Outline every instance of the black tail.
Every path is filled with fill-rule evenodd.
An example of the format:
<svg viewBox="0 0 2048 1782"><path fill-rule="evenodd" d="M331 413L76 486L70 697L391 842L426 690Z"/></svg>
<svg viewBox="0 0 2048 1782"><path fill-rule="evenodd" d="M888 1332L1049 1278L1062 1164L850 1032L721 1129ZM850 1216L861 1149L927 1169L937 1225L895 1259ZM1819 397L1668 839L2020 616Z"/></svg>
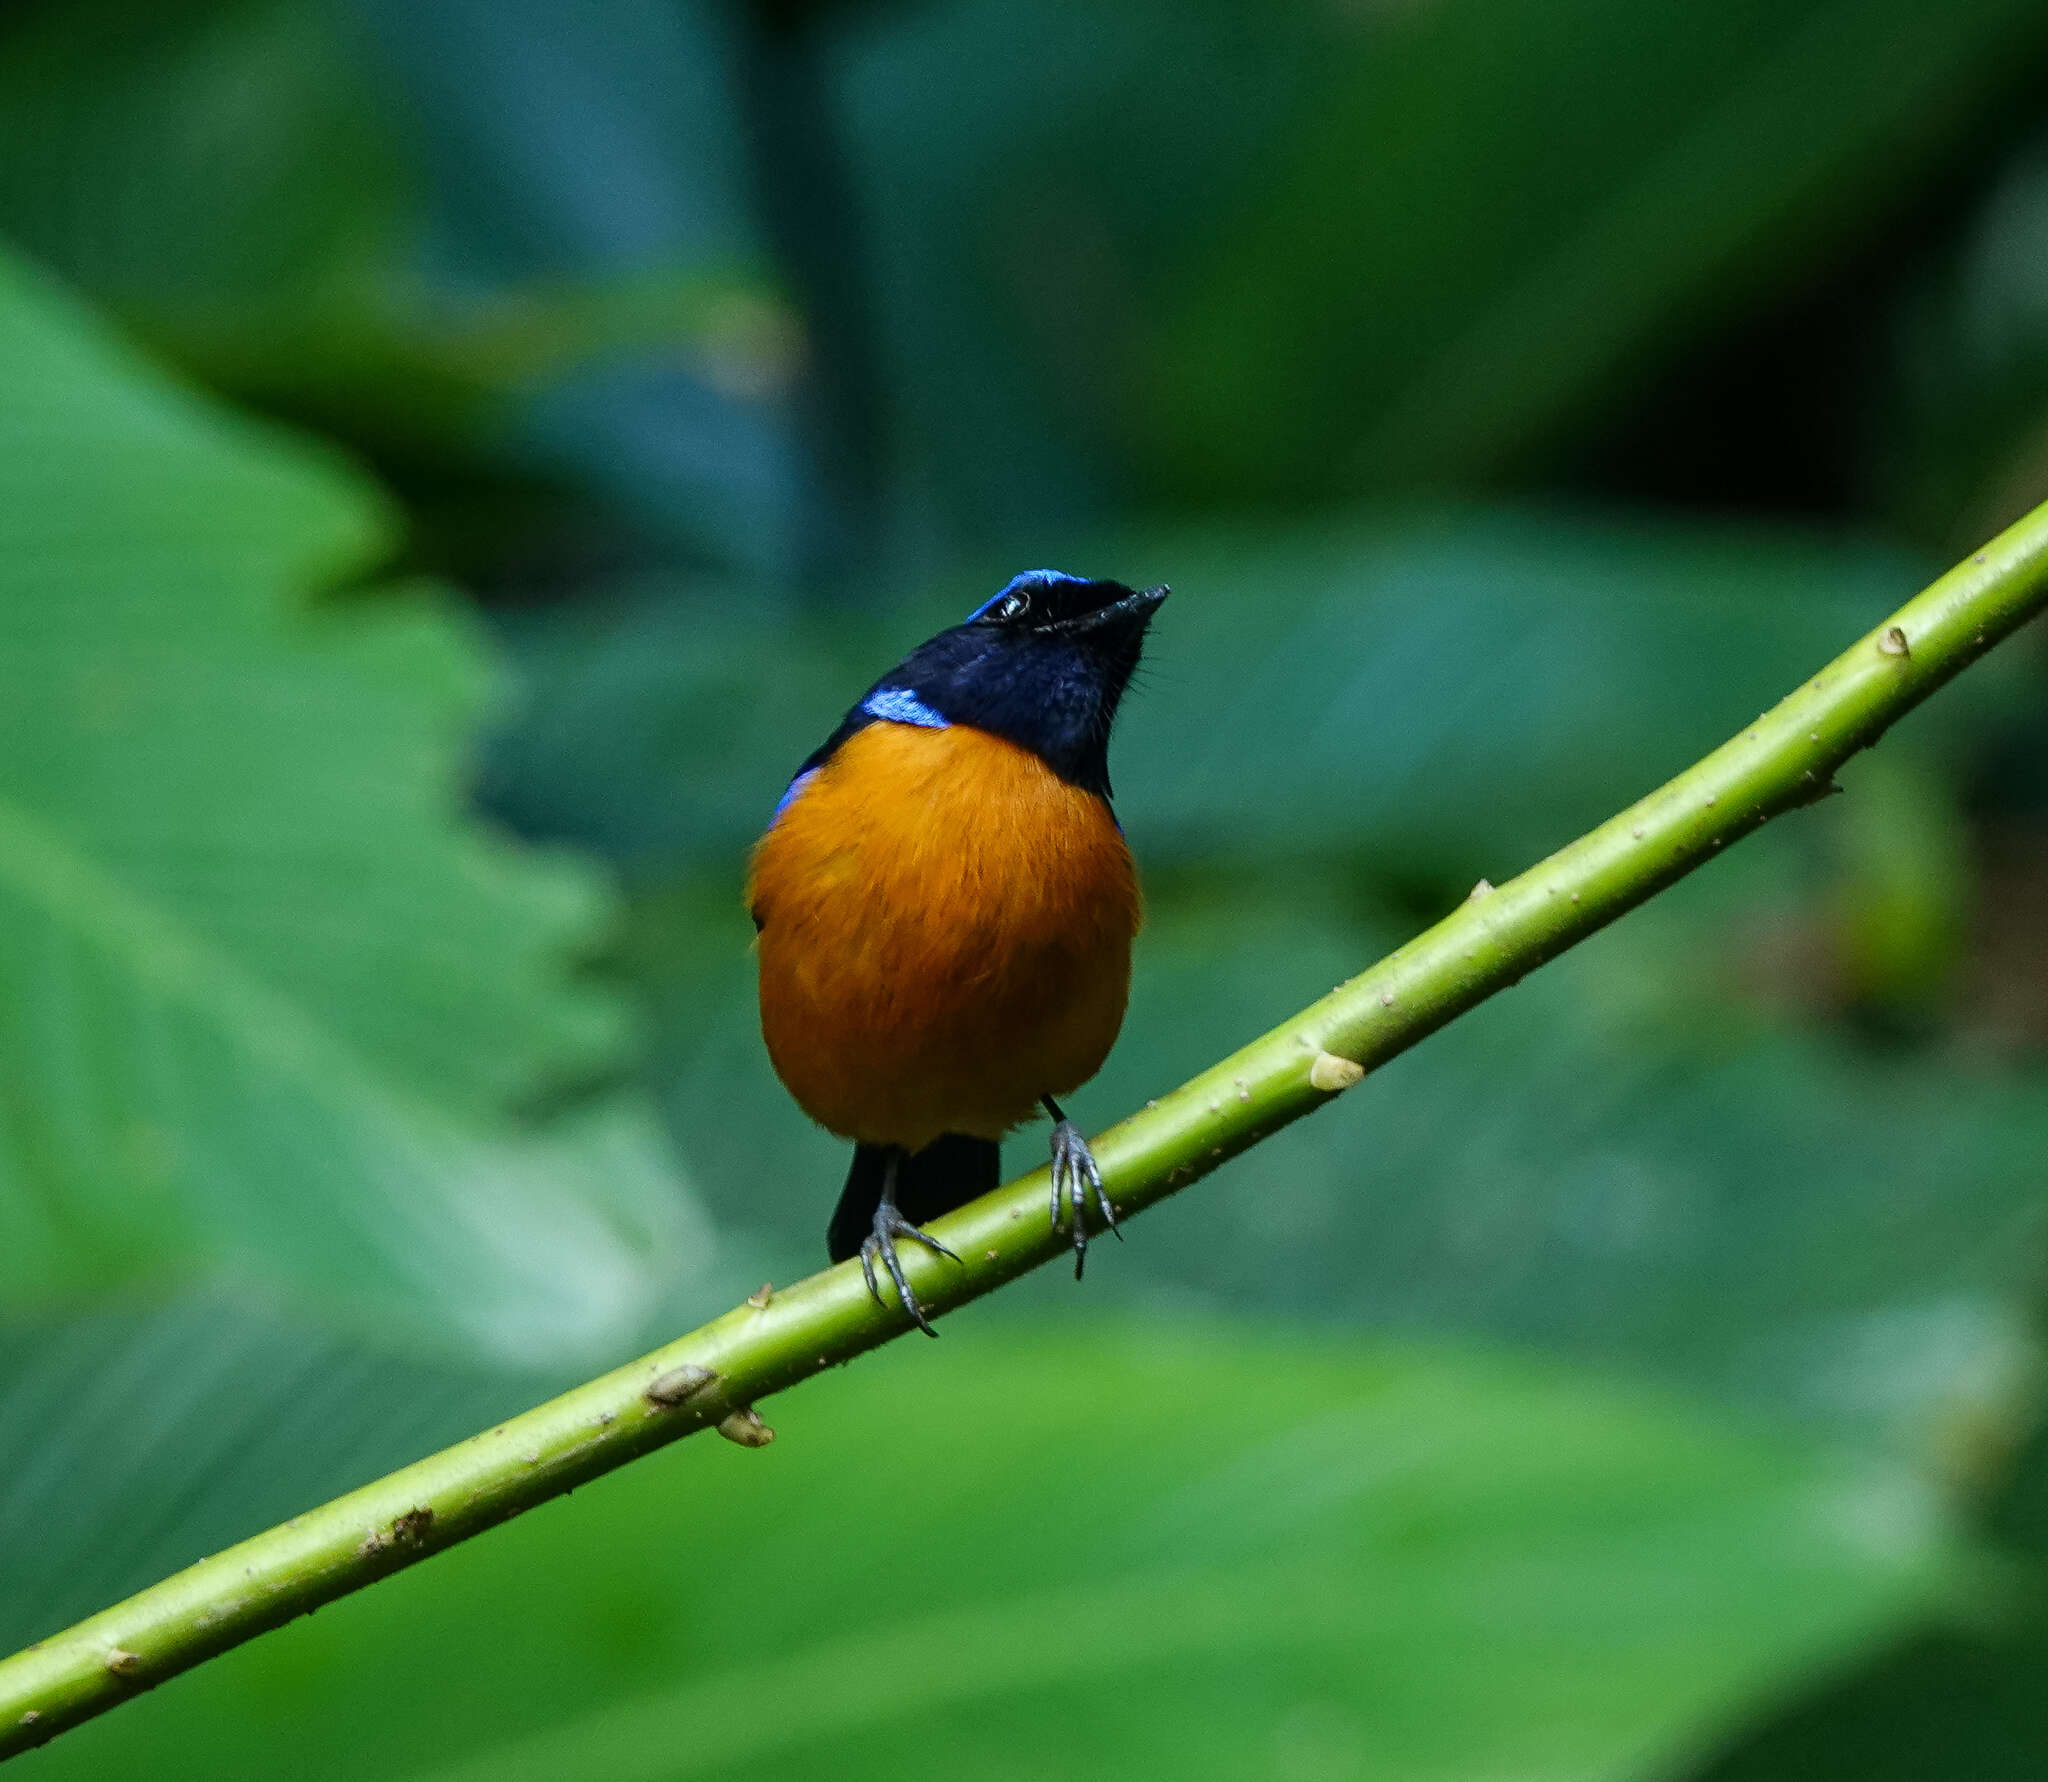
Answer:
<svg viewBox="0 0 2048 1782"><path fill-rule="evenodd" d="M1000 1149L996 1141L948 1133L898 1165L895 1202L908 1220L920 1226L996 1189L1000 1180ZM873 1229L873 1218L880 1201L888 1147L857 1144L843 1192L828 1228L828 1252L834 1264L852 1258Z"/></svg>

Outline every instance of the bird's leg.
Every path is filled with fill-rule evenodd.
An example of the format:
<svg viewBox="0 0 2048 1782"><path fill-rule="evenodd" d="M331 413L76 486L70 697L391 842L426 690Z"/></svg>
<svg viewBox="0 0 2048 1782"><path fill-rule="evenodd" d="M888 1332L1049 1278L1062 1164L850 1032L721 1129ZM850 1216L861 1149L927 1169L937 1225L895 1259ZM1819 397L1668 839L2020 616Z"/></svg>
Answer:
<svg viewBox="0 0 2048 1782"><path fill-rule="evenodd" d="M1107 1230L1122 1238L1098 1165L1085 1139L1049 1094L1041 1098L1042 1105L1055 1123L1051 1139L1051 1218L1055 1231L1071 1225L1077 1280L1082 1277L1088 1240L1085 1221L1086 1204L1091 1196Z"/></svg>
<svg viewBox="0 0 2048 1782"><path fill-rule="evenodd" d="M958 1263L958 1255L903 1217L895 1201L896 1176L903 1151L891 1148L885 1161L883 1187L873 1219L872 1234L861 1243L859 1257L868 1289L877 1302L886 1304L878 1284L874 1261L879 1257L892 1280L901 1304L915 1324L930 1337L938 1334L925 1316L905 1277L894 1243L899 1236L913 1239L937 1254Z"/></svg>

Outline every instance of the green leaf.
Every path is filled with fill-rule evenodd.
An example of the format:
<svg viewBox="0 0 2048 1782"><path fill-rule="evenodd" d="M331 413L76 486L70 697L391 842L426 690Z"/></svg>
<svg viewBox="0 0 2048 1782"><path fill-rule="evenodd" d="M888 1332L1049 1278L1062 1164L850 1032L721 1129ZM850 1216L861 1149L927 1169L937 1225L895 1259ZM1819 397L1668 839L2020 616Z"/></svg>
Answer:
<svg viewBox="0 0 2048 1782"><path fill-rule="evenodd" d="M2039 1074L1939 1052L1885 1053L1748 1008L1728 989L1756 924L1798 864L1766 855L1629 919L1390 1065L1314 1119L1275 1138L1135 1231L1104 1277L1207 1303L1434 1328L1473 1328L1674 1378L1785 1413L1902 1430L1950 1408L2011 1353L2017 1335L2001 1300L2019 1284L2041 1196L2030 1160L2048 1143ZM1162 910L1142 949L1125 1037L1085 1104L1109 1112L1170 1087L1234 1036L1260 1031L1402 936L1302 894L1287 904L1221 895Z"/></svg>
<svg viewBox="0 0 2048 1782"><path fill-rule="evenodd" d="M1944 1460L1984 1554L1960 1591L1864 1659L1813 1678L1718 1740L1701 1760L1679 1772L1689 1782L1917 1782L1934 1775L1972 1778L1972 1782L2027 1782L2048 1772L2048 1699L2040 1687L2048 1641L2048 1403L2041 1392L2042 1282L2029 1283L2035 1327L2000 1390L1947 1429Z"/></svg>
<svg viewBox="0 0 2048 1782"><path fill-rule="evenodd" d="M1376 877L1457 874L1505 878L1639 796L1722 740L1919 587L1930 566L1867 541L1740 525L1690 523L1560 509L1463 508L1283 530L1224 525L1124 535L1109 555L1134 581L1170 580L1177 592L1156 623L1145 671L1111 751L1122 816L1150 860L1205 861L1233 854L1347 855Z"/></svg>
<svg viewBox="0 0 2048 1782"><path fill-rule="evenodd" d="M2048 1654L2048 1635L2037 1617L2003 1634L1978 1628L1936 1627L1901 1639L1846 1673L1817 1682L1728 1738L1706 1761L1672 1773L1678 1782L1928 1782L1928 1778L1968 1778L1970 1782L2033 1782L2048 1770L2048 1705L2040 1685Z"/></svg>
<svg viewBox="0 0 2048 1782"><path fill-rule="evenodd" d="M1466 481L1501 474L1609 400L1628 377L1702 328L1803 277L1822 254L1942 166L1941 150L2048 48L2039 9L2020 0L1970 0L1931 9L1916 0L1836 0L1795 8L1754 0L1648 10L1628 0L1451 0L1329 42L1322 99L1237 205L1211 221L1206 257L1182 269L1146 338L1137 453L1180 499Z"/></svg>
<svg viewBox="0 0 2048 1782"><path fill-rule="evenodd" d="M700 1439L237 1652L58 1741L41 1760L51 1776L256 1777L286 1765L309 1782L603 1776L611 1782L762 1773L896 1776L923 1751L959 1775L1365 1773L1388 1778L1585 1777L1675 1751L1783 1672L1840 1654L1896 1621L1936 1576L1939 1533L1925 1501L1901 1477L1737 1433L1661 1400L1490 1358L1234 1334L1192 1322L1059 1333L969 1316L939 1345L895 1352L774 1405L778 1442L757 1454Z"/></svg>
<svg viewBox="0 0 2048 1782"><path fill-rule="evenodd" d="M537 1402L568 1382L542 1375L454 1362L319 1322L271 1298L216 1282L165 1300L115 1299L51 1316L11 1315L0 1321L0 1438L10 1459L0 1489L0 1526L15 1536L0 1544L0 1649L12 1651L247 1536Z"/></svg>
<svg viewBox="0 0 2048 1782"><path fill-rule="evenodd" d="M803 496L783 410L801 347L799 323L769 283L738 194L717 26L656 8L568 17L552 7L477 15L459 6L361 6L353 19L293 0L80 0L0 29L0 227L212 388L336 433L412 482L414 541L432 562L480 560L489 574L556 526L590 527L563 485L633 515L637 529L759 569L784 562Z"/></svg>
<svg viewBox="0 0 2048 1782"><path fill-rule="evenodd" d="M0 753L0 1294L19 1304L127 1275L230 1266L359 1308L546 1354L563 1344L617 1340L690 1237L690 1213L634 1111L619 1108L535 1142L504 1121L507 1104L616 1067L617 1008L565 980L603 905L587 878L491 839L460 816L460 759L487 688L475 644L444 603L423 592L311 600L368 571L389 548L389 518L371 489L334 462L195 400L149 371L12 259L0 263Z"/></svg>

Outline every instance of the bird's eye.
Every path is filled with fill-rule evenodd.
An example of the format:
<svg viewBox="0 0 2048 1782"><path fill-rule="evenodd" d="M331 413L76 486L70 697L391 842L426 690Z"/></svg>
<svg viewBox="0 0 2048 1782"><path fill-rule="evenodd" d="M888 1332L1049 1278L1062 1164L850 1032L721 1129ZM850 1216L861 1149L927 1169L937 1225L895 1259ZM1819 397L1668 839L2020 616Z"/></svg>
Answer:
<svg viewBox="0 0 2048 1782"><path fill-rule="evenodd" d="M996 608L993 616L1000 621L1007 621L1019 618L1028 610L1029 603L1025 596L1014 594L1004 598Z"/></svg>

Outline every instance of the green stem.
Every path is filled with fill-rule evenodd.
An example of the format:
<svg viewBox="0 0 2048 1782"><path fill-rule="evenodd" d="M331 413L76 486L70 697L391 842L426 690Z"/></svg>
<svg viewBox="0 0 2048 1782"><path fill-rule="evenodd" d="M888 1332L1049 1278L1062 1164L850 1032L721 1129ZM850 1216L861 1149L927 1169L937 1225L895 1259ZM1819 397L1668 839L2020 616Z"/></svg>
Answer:
<svg viewBox="0 0 2048 1782"><path fill-rule="evenodd" d="M1827 794L1836 768L1983 652L2048 604L2048 507L2040 508L1948 575L1712 754L1631 808L1495 891L1484 890L1395 954L1103 1136L1095 1144L1120 1214L1136 1214L1328 1100L1358 1077L1631 908L1777 814ZM906 1332L903 1313L870 1298L851 1263L742 1306L641 1360L206 1560L0 1663L0 1757L31 1747L208 1658L676 1439L711 1425L754 1444L768 1438L749 1408L773 1393ZM1063 1253L1049 1220L1043 1169L934 1224L933 1231L964 1259L957 1266L908 1247L905 1265L927 1307L943 1313Z"/></svg>

